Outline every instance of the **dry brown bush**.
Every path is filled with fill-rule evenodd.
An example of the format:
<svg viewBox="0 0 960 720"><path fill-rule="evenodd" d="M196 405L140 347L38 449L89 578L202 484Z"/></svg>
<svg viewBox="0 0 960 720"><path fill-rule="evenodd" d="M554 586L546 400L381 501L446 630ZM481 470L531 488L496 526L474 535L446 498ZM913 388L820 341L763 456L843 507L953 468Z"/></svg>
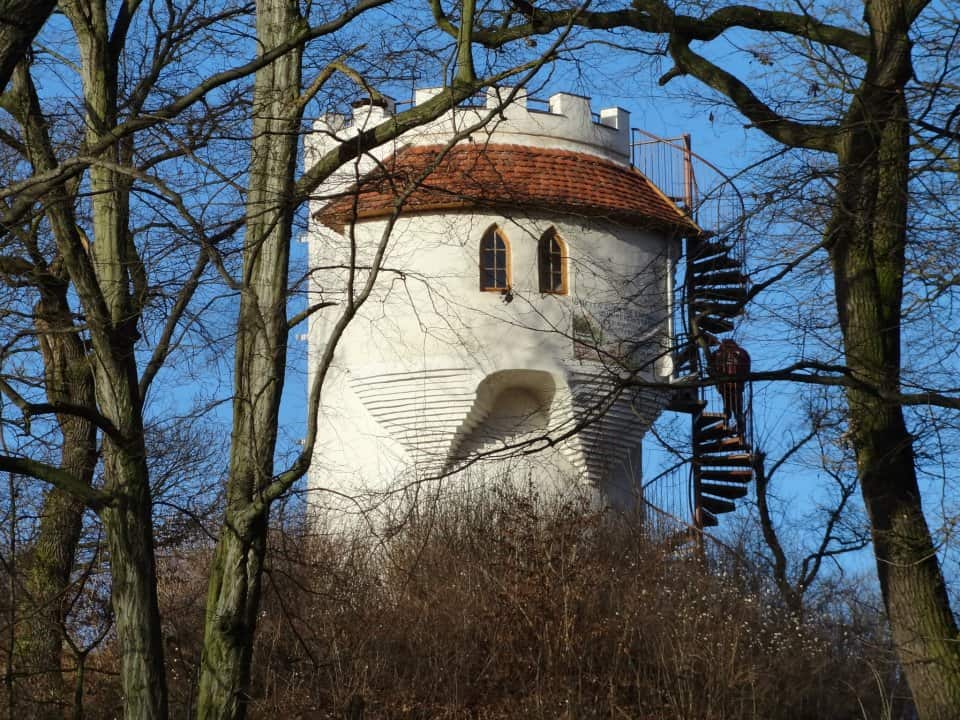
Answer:
<svg viewBox="0 0 960 720"><path fill-rule="evenodd" d="M656 718L660 719L821 718L880 717L882 702L875 677L892 673L883 647L856 642L842 618L819 615L800 625L780 608L774 596L755 590L764 583L735 562L736 574L709 571L694 559L658 548L631 523L614 521L577 503L549 504L527 493L504 490L413 518L396 537L378 547L285 537L275 558L258 652L258 686L252 716L407 718Z"/></svg>
<svg viewBox="0 0 960 720"><path fill-rule="evenodd" d="M657 546L632 523L616 522L577 503L549 504L527 493L503 490L412 518L387 542L336 540L299 528L275 533L255 657L250 718L398 718L411 719L620 718L670 720L883 718L887 680L895 677L877 617L814 613L801 624L787 615L743 562L730 562L726 573ZM162 588L173 717L189 717L199 664L204 552L195 550L164 562ZM109 717L108 705L88 707L88 717ZM111 698L110 688L98 687L94 697Z"/></svg>

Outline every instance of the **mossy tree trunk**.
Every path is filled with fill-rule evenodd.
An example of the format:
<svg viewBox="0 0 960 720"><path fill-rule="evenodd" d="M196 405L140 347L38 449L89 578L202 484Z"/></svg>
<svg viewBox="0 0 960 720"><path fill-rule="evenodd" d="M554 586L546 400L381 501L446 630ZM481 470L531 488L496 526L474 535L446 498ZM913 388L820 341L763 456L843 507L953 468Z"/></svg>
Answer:
<svg viewBox="0 0 960 720"><path fill-rule="evenodd" d="M37 534L24 567L27 606L23 607L23 616L28 619L19 636L18 648L19 667L29 670L32 676L45 679L40 690L51 703L66 705L61 668L69 590L86 506L74 495L57 488L50 488L44 497ZM44 361L46 389L49 402L93 406L94 385L92 375L68 305L65 284L41 290L41 299L35 310L35 324ZM97 459L96 427L90 421L63 413L57 419L61 434L60 468L89 485L92 481Z"/></svg>
<svg viewBox="0 0 960 720"><path fill-rule="evenodd" d="M300 455L288 469L276 474L274 460L290 324L287 315L289 258L294 210L331 174L363 153L436 118L484 86L474 75L471 31L459 37L457 77L449 91L359 134L355 142L342 145L323 156L296 181L295 172L305 98L301 96L301 49L292 50L257 72L254 87L252 157L249 171L240 305L235 347L233 418L226 516L220 530L208 587L197 716L205 720L237 720L245 717L250 683L250 669L267 544L268 516L271 503L285 492L308 469L316 436L316 418L308 418L308 436ZM257 35L259 48L270 48L289 41L304 27L297 0L257 0ZM337 327L346 326L371 288L353 291ZM343 65L335 60L310 87L316 93L324 78ZM470 0L462 5L465 15L472 19L474 3ZM320 386L311 389L311 401L316 405ZM375 272L367 274L367 286L376 280Z"/></svg>
<svg viewBox="0 0 960 720"><path fill-rule="evenodd" d="M272 480L279 411L286 365L288 280L289 259L294 206L295 171L301 126L301 49L295 49L258 71L255 75L251 159L248 182L242 280L235 350L235 389L226 517L220 531L209 581L198 702L198 718L209 719L244 718L266 543L267 510L251 514L250 509L262 488ZM298 0L258 0L256 24L258 47L270 48L284 43L303 28Z"/></svg>
<svg viewBox="0 0 960 720"><path fill-rule="evenodd" d="M41 701L65 705L61 668L68 591L86 505L74 494L53 486L44 496L38 531L24 565L23 628L18 631L17 667L41 682L33 683ZM68 298L69 278L59 255L47 263L36 234L24 235L27 255L35 262L29 273L40 297L33 310L34 326L43 362L46 396L51 404L96 408L93 374ZM5 107L16 117L22 129L25 155L36 172L44 173L56 167L56 160L30 72L28 59L23 61L15 69L12 88L4 100ZM56 416L61 435L60 469L75 477L82 485L91 486L98 455L96 426L90 420L63 412ZM77 240L78 233L71 194L62 184L47 196L47 214L57 245Z"/></svg>
<svg viewBox="0 0 960 720"><path fill-rule="evenodd" d="M154 558L152 505L135 348L145 289L143 267L136 250L129 225L130 177L116 169L129 161L127 146L115 142L103 155L105 162L92 164L89 174L93 234L88 256L72 244L64 256L87 316L92 348L91 355L98 411L114 428L103 440L104 489L114 500L100 511L110 558L112 599L117 633L122 650L120 669L125 717L147 720L167 718L167 698ZM103 141L117 124L118 67L128 24L109 25L107 0L63 0L60 5L73 27L79 42L86 117L86 140L92 147Z"/></svg>
<svg viewBox="0 0 960 720"><path fill-rule="evenodd" d="M901 406L894 399L900 391L902 299L908 237L907 220L909 197L909 116L903 90L911 75L907 14L898 2L871 3L867 14L875 31L875 54L862 87L845 119L838 147L839 175L836 204L826 238L833 268L838 311L847 364L855 385L847 389L851 439L855 450L860 484L871 526L878 575L895 645L921 718L935 720L955 718L960 707L960 636L950 605L935 546L923 512L912 439Z"/></svg>

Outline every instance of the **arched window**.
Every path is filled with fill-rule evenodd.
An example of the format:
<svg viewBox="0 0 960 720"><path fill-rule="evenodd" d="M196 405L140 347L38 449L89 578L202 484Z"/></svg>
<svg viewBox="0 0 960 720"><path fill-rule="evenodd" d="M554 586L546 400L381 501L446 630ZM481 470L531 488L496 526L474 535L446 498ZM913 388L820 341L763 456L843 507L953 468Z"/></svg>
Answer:
<svg viewBox="0 0 960 720"><path fill-rule="evenodd" d="M562 294L567 294L566 246L558 235L555 229L551 227L541 237L538 244L538 255L539 287L541 293Z"/></svg>
<svg viewBox="0 0 960 720"><path fill-rule="evenodd" d="M510 253L509 242L504 234L494 225L483 236L480 247L480 289L484 291L502 291L510 288Z"/></svg>

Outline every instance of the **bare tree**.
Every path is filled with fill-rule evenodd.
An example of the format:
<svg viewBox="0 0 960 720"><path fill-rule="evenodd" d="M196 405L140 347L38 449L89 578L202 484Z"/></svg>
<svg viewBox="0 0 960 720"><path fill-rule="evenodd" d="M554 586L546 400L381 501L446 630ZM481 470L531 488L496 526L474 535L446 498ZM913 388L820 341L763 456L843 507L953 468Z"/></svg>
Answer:
<svg viewBox="0 0 960 720"><path fill-rule="evenodd" d="M327 154L297 177L304 109L335 101L343 80L367 93L374 61L363 56L363 31L353 29L385 0L369 0L336 12L297 0L263 0L249 4L129 2L116 6L103 0L69 0L59 4L69 23L78 77L54 83L74 95L83 116L60 121L32 88L36 77L62 58L57 52L21 69L18 84L4 102L19 127L6 138L33 166L3 189L3 228L9 240L19 228L50 225L50 241L5 260L4 274L43 297L48 283L60 304L36 313L36 329L17 334L16 353L8 347L3 392L21 414L22 442L0 457L0 468L49 483L79 509L93 509L104 526L126 717L163 718L168 714L162 631L156 584L156 494L148 436L151 394L183 343L207 341L205 322L223 292L240 302L233 333L233 428L225 511L211 577L197 712L202 717L244 717L270 507L307 471L316 437L315 415L324 373L312 387L307 443L291 465L278 471L275 458L289 330L319 307L291 316L288 276L294 221L310 194L334 171L376 146L438 116L487 85L540 66L553 50L518 65L504 62L483 76L475 69L470 25L477 9L467 0L458 13L467 29L446 49L428 46L423 54L450 52L455 70L445 92L361 134L356 141ZM58 417L63 438L80 422L87 433L82 466L32 451L31 434L49 417ZM82 375L57 394L62 350L37 353L30 340L51 347L58 332L80 354ZM47 399L40 398L30 373L12 373L16 357L33 354L35 367L47 362ZM211 74L185 64L208 47L222 48L224 68ZM243 33L251 22L256 32L256 58L231 66L232 57L249 49ZM245 199L241 212L218 213L219 196ZM362 302L362 293L344 307L338 323L345 328ZM307 53L317 73L305 83L302 70ZM61 141L55 132L79 132L80 143ZM102 469L102 482L90 483L94 459ZM215 153L235 137L240 139L226 154ZM199 176L215 178L212 184L190 185ZM99 454L90 455L94 427Z"/></svg>
<svg viewBox="0 0 960 720"><path fill-rule="evenodd" d="M27 557L21 562L24 581L21 606L27 627L17 635L17 668L29 677L50 679L47 701L60 702L59 682L67 592L70 583L76 546L81 531L84 506L72 493L54 487L45 494L38 530ZM5 255L2 278L14 287L34 287L38 297L30 315L42 358L45 392L50 408L66 406L89 407L93 405L93 380L77 324L68 300L69 278L58 254L49 259L42 248L37 225L28 225L17 233L20 251ZM48 170L56 163L26 60L16 66L12 90L2 97L3 105L23 127L22 153L36 171ZM56 416L61 439L59 469L74 476L82 484L90 487L97 462L96 427L87 419L64 411ZM68 192L51 194L48 214L53 233L61 235L75 226Z"/></svg>
<svg viewBox="0 0 960 720"><path fill-rule="evenodd" d="M837 433L847 426L841 414L832 412L823 403L808 407L806 432L799 438L792 439L789 448L775 459L760 455L755 470L757 519L771 578L781 597L785 607L799 619L803 618L808 605L806 599L817 583L826 564L845 554L866 548L870 544L864 521L859 523L860 514L853 501L858 488L856 473L851 471L852 460ZM829 495L819 503L815 513L811 513L804 519L809 524L799 547L792 547L784 538L784 528L774 506L776 495L774 483L779 482L781 487L804 475L823 475L829 480ZM808 468L791 467L791 462L797 460L810 445L812 450Z"/></svg>
<svg viewBox="0 0 960 720"><path fill-rule="evenodd" d="M956 641L958 629L923 508L913 437L905 419L905 407L933 404L956 409L960 404L953 394L922 383L917 393L905 388L901 344L904 334L904 288L912 270L907 250L917 229L909 222L917 189L912 182L911 159L943 156L945 143L954 141L957 114L949 102L956 36L939 7L924 0L871 0L848 12L814 4L786 10L759 4L690 7L657 0L643 0L618 8L577 13L567 9L536 8L510 30L509 38L545 32L570 21L597 30L624 28L636 31L634 47L646 43L652 53L662 47L674 65L660 80L661 85L686 76L703 84L783 150L804 154L811 164L822 167L828 205L819 227L824 257L832 273L837 322L843 342L843 362L800 362L769 376L844 386L849 408L849 437L856 454L858 479L871 524L878 575L896 647L922 718L951 718L960 704L960 646ZM711 44L736 31L754 33L758 43L739 43L767 81L762 89L751 83L750 71L713 56ZM944 39L941 62L915 62L912 52L915 38L928 30ZM473 29L475 38L494 48L507 40L494 23ZM924 131L920 153L911 143L912 134Z"/></svg>

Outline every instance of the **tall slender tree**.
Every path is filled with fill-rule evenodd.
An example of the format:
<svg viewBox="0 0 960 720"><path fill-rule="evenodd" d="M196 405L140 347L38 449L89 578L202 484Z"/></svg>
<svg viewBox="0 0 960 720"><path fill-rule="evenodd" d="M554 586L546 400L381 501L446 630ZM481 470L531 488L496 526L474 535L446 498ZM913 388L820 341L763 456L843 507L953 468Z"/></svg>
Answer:
<svg viewBox="0 0 960 720"><path fill-rule="evenodd" d="M54 487L46 493L40 514L39 527L23 572L25 579L21 605L26 627L17 633L16 667L29 677L44 678L39 689L47 702L63 702L60 671L68 591L85 508L79 499L67 491ZM35 286L38 297L31 315L42 358L45 393L50 406L94 407L94 383L78 325L68 300L69 278L59 255L47 258L41 247L36 225L20 233L23 254L5 265L3 278L16 286ZM12 90L0 99L23 128L23 152L35 171L50 170L56 162L31 75L27 58L15 68ZM90 420L70 413L58 413L57 422L60 434L60 469L90 487L98 458L96 428ZM77 233L71 189L61 186L49 196L48 212L51 230L67 243L67 233Z"/></svg>

